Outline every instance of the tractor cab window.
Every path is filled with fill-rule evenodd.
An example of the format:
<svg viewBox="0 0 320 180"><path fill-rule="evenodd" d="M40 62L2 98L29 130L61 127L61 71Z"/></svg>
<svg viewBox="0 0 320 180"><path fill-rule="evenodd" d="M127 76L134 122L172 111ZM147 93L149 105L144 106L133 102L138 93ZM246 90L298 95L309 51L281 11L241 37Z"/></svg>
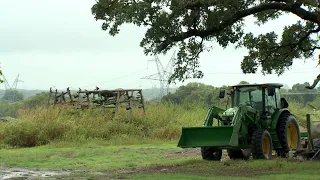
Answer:
<svg viewBox="0 0 320 180"><path fill-rule="evenodd" d="M265 103L266 111L270 113L271 115L274 112L277 107L277 105L276 96L278 95L276 90L275 95L271 96L268 96L268 93L266 88L265 91Z"/></svg>
<svg viewBox="0 0 320 180"><path fill-rule="evenodd" d="M234 106L243 105L247 105L259 110L262 110L262 89L259 87L240 87L235 90L234 99L234 103L233 101Z"/></svg>

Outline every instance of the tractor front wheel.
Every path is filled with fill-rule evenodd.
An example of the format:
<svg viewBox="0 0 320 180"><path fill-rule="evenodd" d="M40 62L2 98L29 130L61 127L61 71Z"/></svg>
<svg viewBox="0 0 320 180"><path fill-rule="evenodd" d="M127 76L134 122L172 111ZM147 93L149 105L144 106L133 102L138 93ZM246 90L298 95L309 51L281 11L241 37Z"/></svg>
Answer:
<svg viewBox="0 0 320 180"><path fill-rule="evenodd" d="M252 155L254 159L271 159L272 157L272 150L273 148L272 141L270 133L266 130L260 129L258 129L253 133L252 138Z"/></svg>
<svg viewBox="0 0 320 180"><path fill-rule="evenodd" d="M203 160L209 160L220 161L222 156L222 149L220 149L213 147L201 147L201 153Z"/></svg>

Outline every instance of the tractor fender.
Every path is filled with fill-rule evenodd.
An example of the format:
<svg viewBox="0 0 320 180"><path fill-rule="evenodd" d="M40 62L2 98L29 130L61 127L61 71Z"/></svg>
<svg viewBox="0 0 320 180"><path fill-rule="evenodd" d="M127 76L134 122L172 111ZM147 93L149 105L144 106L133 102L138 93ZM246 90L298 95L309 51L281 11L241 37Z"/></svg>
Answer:
<svg viewBox="0 0 320 180"><path fill-rule="evenodd" d="M277 111L274 113L273 114L271 118L272 120L270 129L272 130L276 130L279 117L283 114L281 113L286 113L284 112L290 113L290 111L286 108L282 108L284 109L281 109Z"/></svg>

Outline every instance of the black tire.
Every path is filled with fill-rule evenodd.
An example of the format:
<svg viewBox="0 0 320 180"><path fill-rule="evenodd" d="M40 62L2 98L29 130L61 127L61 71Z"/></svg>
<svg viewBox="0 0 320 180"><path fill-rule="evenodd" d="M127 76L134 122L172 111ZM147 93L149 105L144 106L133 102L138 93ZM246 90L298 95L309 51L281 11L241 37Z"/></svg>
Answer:
<svg viewBox="0 0 320 180"><path fill-rule="evenodd" d="M251 150L249 149L245 149L235 150L229 149L227 150L229 158L232 159L241 159L248 160L250 158L251 154Z"/></svg>
<svg viewBox="0 0 320 180"><path fill-rule="evenodd" d="M219 161L221 160L222 154L222 149L218 149L213 147L201 147L201 151L202 159L204 160Z"/></svg>
<svg viewBox="0 0 320 180"><path fill-rule="evenodd" d="M232 159L243 159L243 157L244 157L242 152L240 148L240 150L235 150L229 149L227 150L229 158Z"/></svg>
<svg viewBox="0 0 320 180"><path fill-rule="evenodd" d="M299 125L295 117L291 114L287 112L286 112L282 114L278 120L277 127L276 131L277 131L278 138L282 148L276 149L277 155L281 157L286 157L286 154L291 150L295 150L300 149L301 144L301 140L300 133ZM289 132L289 136L288 138L288 134Z"/></svg>
<svg viewBox="0 0 320 180"><path fill-rule="evenodd" d="M272 152L273 146L271 137L270 133L266 130L260 129L258 129L253 133L252 138L252 155L254 159L271 159L272 157Z"/></svg>

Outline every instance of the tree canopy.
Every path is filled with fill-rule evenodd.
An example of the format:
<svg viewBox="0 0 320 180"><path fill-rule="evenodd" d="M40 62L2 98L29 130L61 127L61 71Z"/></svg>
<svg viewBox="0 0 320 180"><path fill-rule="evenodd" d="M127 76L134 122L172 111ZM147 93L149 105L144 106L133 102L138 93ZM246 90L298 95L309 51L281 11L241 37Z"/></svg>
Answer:
<svg viewBox="0 0 320 180"><path fill-rule="evenodd" d="M214 104L219 106L220 105L225 106L227 101L226 99L219 99L219 92L220 88L211 86L212 85L207 85L203 83L199 83L195 82L193 83L189 83L186 85L180 86L174 93L170 93L163 97L162 100L167 101L168 101L175 104L192 103L196 103L202 105L208 106L212 106Z"/></svg>
<svg viewBox="0 0 320 180"><path fill-rule="evenodd" d="M313 57L315 50L320 48L317 36L313 37L320 29L319 25L320 19L318 8L319 2L314 0L204 0L97 0L91 9L96 20L103 20L102 29L109 32L110 35L114 36L119 33L121 24L132 23L138 26L145 26L148 28L139 45L144 48L145 55L164 54L174 47L178 47L177 60L175 66L174 73L170 79L170 82L177 81L183 81L188 78L203 78L203 73L199 68L199 56L202 51L209 50L205 43L214 41L224 48L231 44L236 45L236 48L243 47L249 50L248 54L244 56L241 65L242 73L256 73L260 66L263 74L269 74L274 73L278 75L282 74L291 67L294 59L308 59ZM300 18L295 24L283 27L283 33L279 37L274 31L256 36L251 33L244 33L244 18L253 15L258 26L272 20L276 19L285 14L291 14Z"/></svg>
<svg viewBox="0 0 320 180"><path fill-rule="evenodd" d="M288 93L294 93L290 95L290 94L284 97L287 97L287 99L291 99L295 100L295 101L300 103L305 104L309 102L311 102L315 100L317 96L317 91L318 90L314 89L307 90L304 88L311 85L307 82L306 82L302 84L298 83L293 85L291 89L288 90ZM303 93L301 94L294 94L295 93Z"/></svg>

